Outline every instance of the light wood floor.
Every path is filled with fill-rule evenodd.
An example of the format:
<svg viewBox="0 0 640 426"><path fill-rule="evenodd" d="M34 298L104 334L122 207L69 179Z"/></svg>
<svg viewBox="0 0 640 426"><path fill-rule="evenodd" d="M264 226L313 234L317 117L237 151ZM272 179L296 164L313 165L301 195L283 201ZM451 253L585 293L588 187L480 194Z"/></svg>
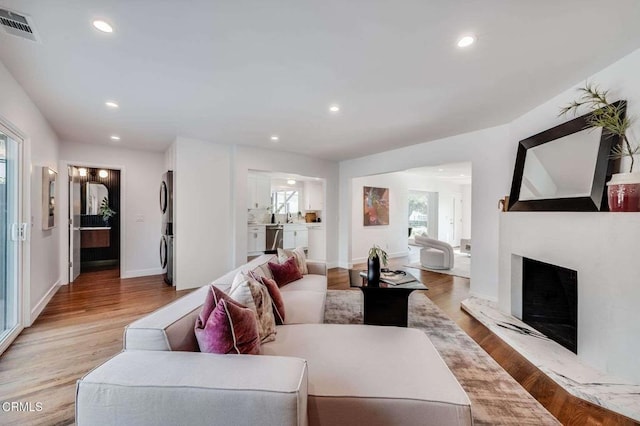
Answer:
<svg viewBox="0 0 640 426"><path fill-rule="evenodd" d="M165 285L160 276L145 277L122 280L117 277L117 271L103 271L83 275L73 284L61 288L32 327L26 329L0 358L0 401L42 402L42 412L16 413L0 412L0 425L27 425L32 424L55 425L72 424L74 420L75 383L77 379L121 350L124 326L143 315L187 293L177 292ZM470 280L446 275L415 270L429 286L429 297L475 340L553 414L565 424L596 425L635 424L630 420L576 399L566 393L478 322L459 308L459 302L468 297ZM329 270L329 287L333 289L349 288L348 273L345 269ZM515 424L516 420L496 419L496 423ZM392 266L399 266L404 262L400 259L393 262Z"/></svg>

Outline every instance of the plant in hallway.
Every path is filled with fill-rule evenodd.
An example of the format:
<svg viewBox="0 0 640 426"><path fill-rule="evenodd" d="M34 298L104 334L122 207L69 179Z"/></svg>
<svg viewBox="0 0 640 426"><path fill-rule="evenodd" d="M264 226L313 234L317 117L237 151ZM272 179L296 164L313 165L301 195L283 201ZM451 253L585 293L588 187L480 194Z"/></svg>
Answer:
<svg viewBox="0 0 640 426"><path fill-rule="evenodd" d="M114 216L115 216L116 212L109 207L108 201L107 197L104 197L102 201L99 209L99 213L102 217L104 223L108 225L109 219Z"/></svg>
<svg viewBox="0 0 640 426"><path fill-rule="evenodd" d="M626 101L611 103L607 98L608 92L591 83L586 83L584 87L578 89L580 95L577 99L561 109L560 115L565 115L571 112L576 116L579 109L586 108L591 112L588 120L589 124L595 128L602 128L603 132L618 138L618 142L612 148L610 157L614 159L622 159L627 158L629 163L629 172L614 174L607 184L609 207L611 211L640 211L640 173L633 171L635 163L635 156L640 153L640 145L636 142L631 142L627 136L633 120L626 116Z"/></svg>
<svg viewBox="0 0 640 426"><path fill-rule="evenodd" d="M380 262L382 261L383 265L386 266L388 261L388 257L387 252L377 245L373 245L373 247L369 250L368 259L368 271L367 276L368 286L375 287L379 286L380 274Z"/></svg>

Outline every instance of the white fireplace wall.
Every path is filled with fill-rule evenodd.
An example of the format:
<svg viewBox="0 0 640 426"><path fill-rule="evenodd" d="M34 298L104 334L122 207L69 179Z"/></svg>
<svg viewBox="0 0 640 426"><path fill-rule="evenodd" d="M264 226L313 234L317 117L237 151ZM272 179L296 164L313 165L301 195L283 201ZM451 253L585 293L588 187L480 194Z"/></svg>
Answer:
<svg viewBox="0 0 640 426"><path fill-rule="evenodd" d="M500 214L499 255L499 306L502 311L521 317L521 313L512 307L521 296L512 290L521 286L522 272L518 265L519 257L526 257L576 270L578 274L578 357L595 368L615 375L640 385L640 364L637 360L640 346L640 213L509 212Z"/></svg>

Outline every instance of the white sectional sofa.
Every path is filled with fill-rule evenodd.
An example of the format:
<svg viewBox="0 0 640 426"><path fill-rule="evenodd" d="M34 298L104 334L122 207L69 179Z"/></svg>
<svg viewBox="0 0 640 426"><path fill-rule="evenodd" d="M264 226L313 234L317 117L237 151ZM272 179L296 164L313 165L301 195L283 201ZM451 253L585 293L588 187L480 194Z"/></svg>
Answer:
<svg viewBox="0 0 640 426"><path fill-rule="evenodd" d="M207 290L201 288L129 325L125 332L125 350L78 381L76 401L76 421L78 425L157 425L170 424L193 425L390 425L471 425L472 421L469 399L424 333L414 329L357 325L323 324L327 282L325 265L309 262L309 276L281 288L286 310L286 324L278 326L276 340L262 345L260 355L220 355L199 353L193 329ZM270 257L262 256L214 281L215 286L227 291L239 269L247 271L265 262Z"/></svg>

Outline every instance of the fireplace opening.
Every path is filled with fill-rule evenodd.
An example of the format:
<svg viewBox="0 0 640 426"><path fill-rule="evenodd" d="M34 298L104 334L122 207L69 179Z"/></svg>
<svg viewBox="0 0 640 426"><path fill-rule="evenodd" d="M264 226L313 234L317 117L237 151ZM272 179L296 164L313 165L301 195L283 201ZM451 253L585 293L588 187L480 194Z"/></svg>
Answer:
<svg viewBox="0 0 640 426"><path fill-rule="evenodd" d="M577 271L523 257L523 268L522 272L523 282L523 321L566 348L577 354Z"/></svg>

